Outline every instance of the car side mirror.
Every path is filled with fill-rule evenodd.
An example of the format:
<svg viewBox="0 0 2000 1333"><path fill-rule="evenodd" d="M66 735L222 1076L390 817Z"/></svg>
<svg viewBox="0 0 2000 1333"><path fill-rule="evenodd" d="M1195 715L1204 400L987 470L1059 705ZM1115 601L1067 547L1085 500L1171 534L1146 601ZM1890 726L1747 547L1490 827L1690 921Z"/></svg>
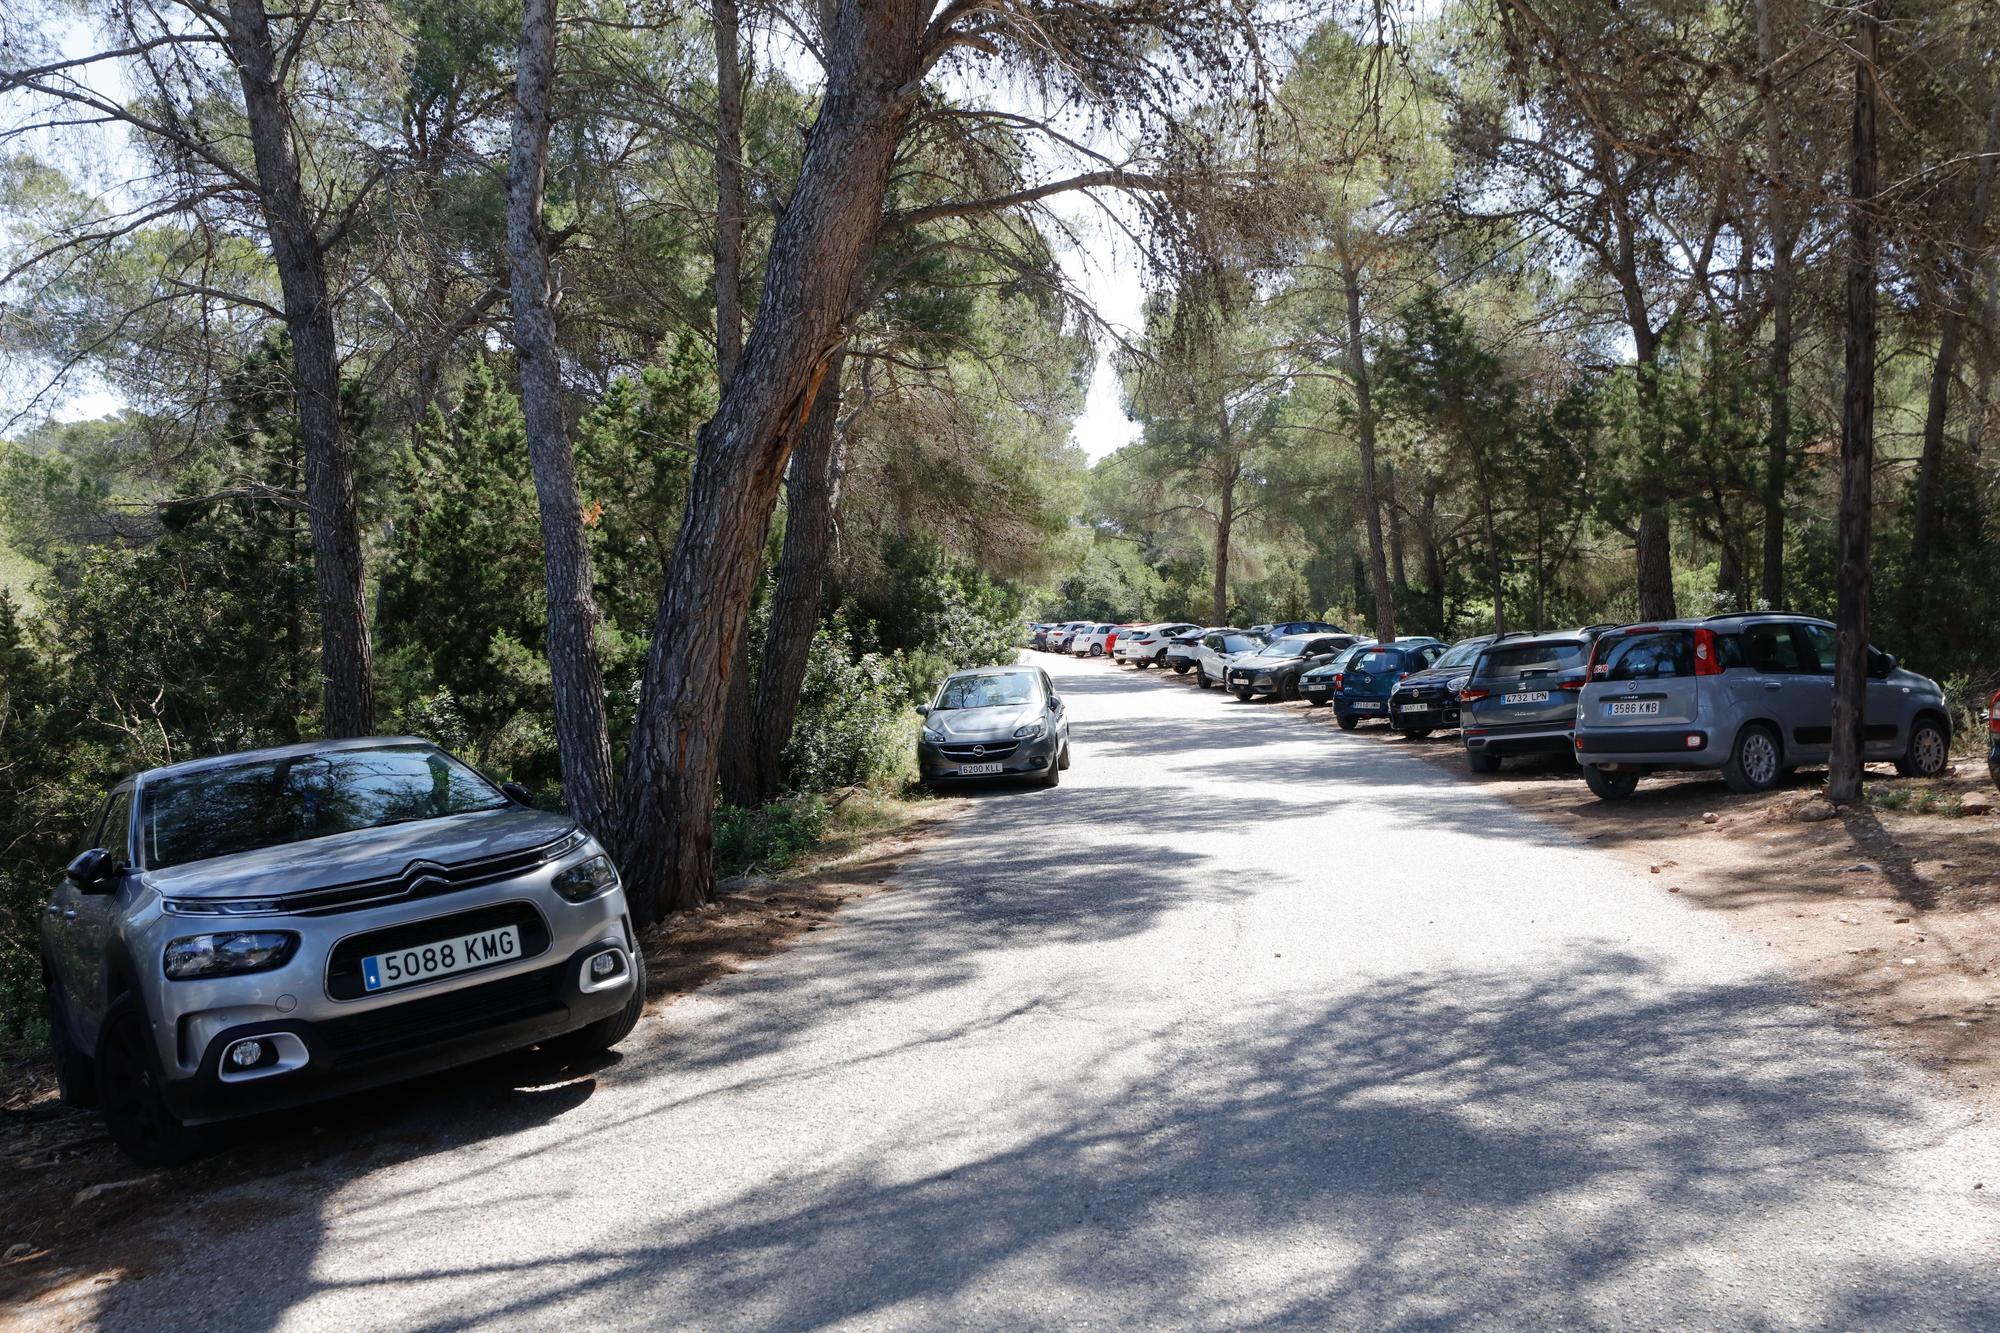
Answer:
<svg viewBox="0 0 2000 1333"><path fill-rule="evenodd" d="M1060 696L1050 695L1047 700L1048 707L1052 710L1058 709L1061 705Z"/></svg>
<svg viewBox="0 0 2000 1333"><path fill-rule="evenodd" d="M115 879L115 866L110 852L103 848L91 848L79 854L66 866L65 875L82 892L88 894L101 894L110 892Z"/></svg>
<svg viewBox="0 0 2000 1333"><path fill-rule="evenodd" d="M1878 678L1885 678L1893 672L1898 667L1898 659L1892 654L1877 652L1871 652L1871 675Z"/></svg>
<svg viewBox="0 0 2000 1333"><path fill-rule="evenodd" d="M918 704L915 709L916 713L921 716L928 716L931 710L929 704Z"/></svg>
<svg viewBox="0 0 2000 1333"><path fill-rule="evenodd" d="M534 803L532 793L522 784L512 781L506 781L499 784L500 791L516 804L526 807L532 807Z"/></svg>

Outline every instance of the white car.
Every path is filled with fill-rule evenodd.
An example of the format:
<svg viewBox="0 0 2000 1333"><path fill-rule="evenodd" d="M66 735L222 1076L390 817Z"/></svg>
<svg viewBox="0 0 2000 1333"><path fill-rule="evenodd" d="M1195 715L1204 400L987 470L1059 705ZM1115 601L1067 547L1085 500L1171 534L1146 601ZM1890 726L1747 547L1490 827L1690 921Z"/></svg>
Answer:
<svg viewBox="0 0 2000 1333"><path fill-rule="evenodd" d="M1107 653L1107 643L1120 627L1113 624L1104 623L1085 626L1078 630L1070 645L1070 653L1079 656L1102 657Z"/></svg>
<svg viewBox="0 0 2000 1333"><path fill-rule="evenodd" d="M1139 627L1120 633L1111 652L1114 660L1120 663L1128 663L1142 669L1151 666L1164 665L1168 639L1175 635L1190 632L1201 627L1181 622L1168 622Z"/></svg>
<svg viewBox="0 0 2000 1333"><path fill-rule="evenodd" d="M1226 629L1213 631L1202 637L1194 665L1198 683L1203 690L1224 683L1230 661L1235 655L1260 651L1267 645L1261 638L1242 630Z"/></svg>
<svg viewBox="0 0 2000 1333"><path fill-rule="evenodd" d="M1064 653L1069 652L1076 633L1093 627L1086 622L1065 622L1051 630L1046 639L1047 649L1053 652Z"/></svg>
<svg viewBox="0 0 2000 1333"><path fill-rule="evenodd" d="M1230 627L1222 626L1195 629L1163 640L1161 666L1173 669L1178 674L1184 674L1193 667L1200 655L1201 639L1211 632L1237 632Z"/></svg>

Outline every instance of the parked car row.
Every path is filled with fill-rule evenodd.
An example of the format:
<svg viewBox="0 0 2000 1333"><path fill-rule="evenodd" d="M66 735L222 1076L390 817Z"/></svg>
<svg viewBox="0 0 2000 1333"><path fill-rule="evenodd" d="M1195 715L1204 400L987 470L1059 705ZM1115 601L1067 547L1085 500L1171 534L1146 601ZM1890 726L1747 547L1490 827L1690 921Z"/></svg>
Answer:
<svg viewBox="0 0 2000 1333"><path fill-rule="evenodd" d="M1414 738L1456 728L1470 770L1495 774L1509 756L1573 755L1591 791L1604 800L1627 797L1647 774L1675 770L1716 770L1738 792L1768 791L1796 768L1827 762L1831 749L1835 626L1814 617L1765 611L1635 625L1597 624L1566 631L1485 635L1450 644L1425 636L1369 641L1320 621L1251 626L1119 626L1128 647L1115 660L1194 673L1201 688L1222 686L1241 701L1267 696L1332 708L1342 731L1375 720ZM1936 776L1950 760L1951 720L1941 687L1871 647L1863 732L1864 756L1915 776ZM2000 784L2000 694L1995 694L1989 764Z"/></svg>

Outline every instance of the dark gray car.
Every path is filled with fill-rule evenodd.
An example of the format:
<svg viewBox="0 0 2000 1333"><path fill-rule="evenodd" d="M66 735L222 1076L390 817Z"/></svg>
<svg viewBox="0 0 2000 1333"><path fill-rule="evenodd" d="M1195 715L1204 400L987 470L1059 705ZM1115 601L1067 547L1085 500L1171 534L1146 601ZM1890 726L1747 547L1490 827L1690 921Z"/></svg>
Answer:
<svg viewBox="0 0 2000 1333"><path fill-rule="evenodd" d="M239 753L146 771L117 784L47 907L41 935L56 1061L65 1100L99 1106L113 1140L142 1164L171 1164L200 1150L204 1124L374 1086L534 1044L581 1050L609 1047L630 1032L644 1005L644 974L617 871L600 845L566 816L537 811L426 741L367 737Z"/></svg>
<svg viewBox="0 0 2000 1333"><path fill-rule="evenodd" d="M1469 767L1476 773L1497 773L1505 757L1542 753L1570 753L1577 697L1585 679L1590 639L1585 631L1502 636L1480 650L1459 696L1461 736Z"/></svg>
<svg viewBox="0 0 2000 1333"><path fill-rule="evenodd" d="M1592 791L1604 799L1628 796L1645 773L1663 769L1715 769L1738 792L1768 791L1795 767L1826 762L1831 750L1834 625L1823 620L1774 612L1629 626L1598 641L1579 705L1574 747ZM1936 776L1950 760L1950 720L1938 683L1898 666L1894 657L1871 648L1864 718L1864 754L1870 760L1891 761L1907 776Z"/></svg>
<svg viewBox="0 0 2000 1333"><path fill-rule="evenodd" d="M1070 726L1065 706L1045 672L1031 666L971 669L946 677L932 703L918 708L925 719L918 741L919 773L926 786L968 780L1036 778L1052 788L1070 763Z"/></svg>

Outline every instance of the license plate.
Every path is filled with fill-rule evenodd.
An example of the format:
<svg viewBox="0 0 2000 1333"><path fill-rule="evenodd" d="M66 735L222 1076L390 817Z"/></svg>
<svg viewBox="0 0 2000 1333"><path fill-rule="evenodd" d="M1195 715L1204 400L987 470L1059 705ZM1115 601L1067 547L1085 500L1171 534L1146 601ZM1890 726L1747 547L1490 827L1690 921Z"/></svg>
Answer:
<svg viewBox="0 0 2000 1333"><path fill-rule="evenodd" d="M373 992L400 987L521 957L520 930L512 925L489 931L478 932L362 958L361 963L365 992Z"/></svg>
<svg viewBox="0 0 2000 1333"><path fill-rule="evenodd" d="M1550 696L1547 691L1524 691L1505 695L1502 701L1508 705L1519 705L1548 702Z"/></svg>
<svg viewBox="0 0 2000 1333"><path fill-rule="evenodd" d="M1300 688L1305 692L1323 692L1328 689L1328 686L1322 683L1305 683Z"/></svg>
<svg viewBox="0 0 2000 1333"><path fill-rule="evenodd" d="M998 762L987 762L961 765L958 770L958 774L966 776L977 775L997 774L1003 771L1003 765Z"/></svg>
<svg viewBox="0 0 2000 1333"><path fill-rule="evenodd" d="M1620 700L1607 702L1606 708L1607 716L1634 716L1657 715L1659 711L1659 700Z"/></svg>
<svg viewBox="0 0 2000 1333"><path fill-rule="evenodd" d="M1383 704L1376 702L1356 702L1351 705L1352 710L1357 711L1379 711L1383 708Z"/></svg>
<svg viewBox="0 0 2000 1333"><path fill-rule="evenodd" d="M1427 712L1433 710L1433 704L1418 702L1412 702L1402 705L1402 711L1409 712Z"/></svg>

